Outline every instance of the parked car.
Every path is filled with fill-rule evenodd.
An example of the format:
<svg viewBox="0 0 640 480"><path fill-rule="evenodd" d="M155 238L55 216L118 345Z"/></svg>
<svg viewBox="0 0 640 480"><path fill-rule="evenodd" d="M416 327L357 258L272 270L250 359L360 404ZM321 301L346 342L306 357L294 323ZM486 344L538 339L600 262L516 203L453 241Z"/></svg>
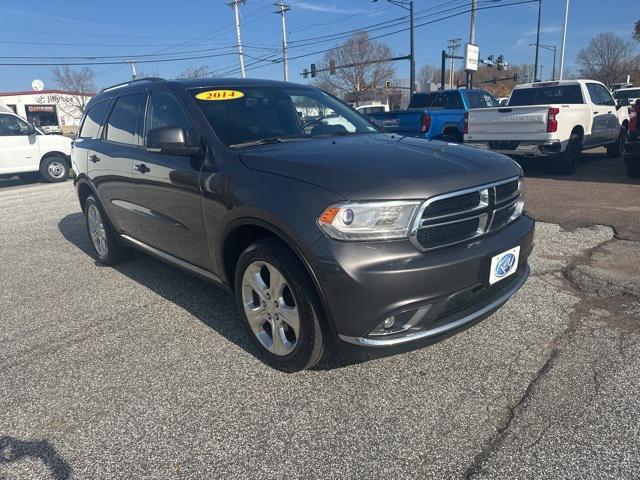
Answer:
<svg viewBox="0 0 640 480"><path fill-rule="evenodd" d="M631 106L632 110L629 122L628 140L625 146L624 159L626 166L627 173L630 178L640 178L640 127L639 123L640 117L640 100L636 100Z"/></svg>
<svg viewBox="0 0 640 480"><path fill-rule="evenodd" d="M41 179L50 182L57 182L67 180L70 166L71 139L56 135L49 136L38 130L34 126L13 113L0 112L0 176L11 176L16 175L23 177L39 172Z"/></svg>
<svg viewBox="0 0 640 480"><path fill-rule="evenodd" d="M510 97L498 97L497 99L499 106L503 106L507 105L509 98Z"/></svg>
<svg viewBox="0 0 640 480"><path fill-rule="evenodd" d="M613 92L613 96L616 100L619 105L627 106L631 107L640 97L640 87L627 87L618 89Z"/></svg>
<svg viewBox="0 0 640 480"><path fill-rule="evenodd" d="M469 113L465 142L472 146L491 150L517 158L551 158L559 173L570 174L575 172L580 153L584 150L606 145L608 156L615 157L621 155L626 141L629 118L627 109L618 105L607 88L600 82L588 80L568 80L518 85L514 88L507 107L474 110Z"/></svg>
<svg viewBox="0 0 640 480"><path fill-rule="evenodd" d="M479 321L498 309L524 284L529 272L527 261L533 245L534 220L523 212L520 166L507 157L458 145L383 134L373 123L333 97L313 87L263 80L224 78L168 81L157 79L139 80L112 87L92 98L72 152L76 187L94 253L99 261L110 266L125 259L131 246L218 284L234 294L241 319L261 358L274 367L289 372L311 367L336 349L340 354L361 359L418 348ZM351 124L351 132L341 124L324 124L318 112Z"/></svg>
<svg viewBox="0 0 640 480"><path fill-rule="evenodd" d="M407 110L382 113L374 113L369 116L387 132L402 135L430 139L435 138L458 142L462 142L466 115L469 110L493 107L498 106L498 101L489 93L483 90L475 90L459 89L413 94Z"/></svg>
<svg viewBox="0 0 640 480"><path fill-rule="evenodd" d="M363 104L356 107L355 106L355 110L362 114L366 116L370 116L370 115L375 113L390 112L389 104L377 103L370 103L368 104Z"/></svg>

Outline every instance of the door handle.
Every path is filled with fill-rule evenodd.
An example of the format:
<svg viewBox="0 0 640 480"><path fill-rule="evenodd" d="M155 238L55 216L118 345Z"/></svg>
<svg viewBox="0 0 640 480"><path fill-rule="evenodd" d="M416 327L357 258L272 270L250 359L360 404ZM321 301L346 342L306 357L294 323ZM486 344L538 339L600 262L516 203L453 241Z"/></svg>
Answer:
<svg viewBox="0 0 640 480"><path fill-rule="evenodd" d="M598 111L594 111L593 114L593 115L597 115L599 112Z"/></svg>
<svg viewBox="0 0 640 480"><path fill-rule="evenodd" d="M94 154L94 155L89 156L89 160L94 163L96 163L100 161L100 158Z"/></svg>
<svg viewBox="0 0 640 480"><path fill-rule="evenodd" d="M138 171L138 172L143 174L149 172L150 170L144 163L142 164L137 164L133 166L134 170Z"/></svg>

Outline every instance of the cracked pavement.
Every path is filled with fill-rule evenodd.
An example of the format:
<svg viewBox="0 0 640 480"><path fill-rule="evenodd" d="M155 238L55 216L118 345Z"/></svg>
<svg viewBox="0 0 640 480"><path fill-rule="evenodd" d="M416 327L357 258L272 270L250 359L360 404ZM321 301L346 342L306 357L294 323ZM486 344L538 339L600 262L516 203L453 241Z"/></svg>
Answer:
<svg viewBox="0 0 640 480"><path fill-rule="evenodd" d="M475 327L422 350L360 364L288 375L270 369L258 361L238 322L232 299L208 284L142 254L118 268L99 267L88 254L89 244L71 183L0 188L0 219L0 258L0 479L68 478L354 478L637 478L640 467L640 327L640 294L637 284L640 243L615 239L612 227L594 226L568 229L553 223L538 223L531 277L523 289L499 311Z"/></svg>

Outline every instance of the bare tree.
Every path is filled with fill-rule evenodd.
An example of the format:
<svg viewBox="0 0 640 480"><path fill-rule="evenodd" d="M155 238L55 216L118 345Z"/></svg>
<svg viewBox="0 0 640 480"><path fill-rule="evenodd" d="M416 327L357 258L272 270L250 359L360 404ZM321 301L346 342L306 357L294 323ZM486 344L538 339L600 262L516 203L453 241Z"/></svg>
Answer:
<svg viewBox="0 0 640 480"><path fill-rule="evenodd" d="M383 86L385 81L392 79L395 71L391 62L381 61L392 57L391 50L385 44L373 41L369 37L366 32L359 32L350 37L346 42L327 52L320 63L320 68L328 71L320 72L314 84L330 92L351 98L357 105L364 92ZM328 69L332 59L338 67L342 65L361 64L337 69L335 74L331 75Z"/></svg>
<svg viewBox="0 0 640 480"><path fill-rule="evenodd" d="M636 41L640 42L640 20L638 20L635 24L633 37Z"/></svg>
<svg viewBox="0 0 640 480"><path fill-rule="evenodd" d="M608 32L599 34L591 40L587 47L581 50L578 55L577 60L580 67L580 73L583 77L600 81L610 87L615 83L624 80L627 74L632 73L636 68L637 63L640 59L634 55L634 46L632 42L626 41L612 33Z"/></svg>
<svg viewBox="0 0 640 480"><path fill-rule="evenodd" d="M53 78L59 88L67 92L67 96L57 105L66 114L79 119L85 111L86 107L91 95L95 94L94 72L87 67L77 70L73 70L66 64L61 66L55 66L52 70Z"/></svg>
<svg viewBox="0 0 640 480"><path fill-rule="evenodd" d="M197 67L192 66L188 66L177 78L182 79L194 79L205 78L210 77L215 75L209 72L209 68L205 65Z"/></svg>
<svg viewBox="0 0 640 480"><path fill-rule="evenodd" d="M431 83L440 81L435 77L436 70L433 66L429 65L423 65L420 69L417 76L417 81L420 91L426 91L430 89Z"/></svg>

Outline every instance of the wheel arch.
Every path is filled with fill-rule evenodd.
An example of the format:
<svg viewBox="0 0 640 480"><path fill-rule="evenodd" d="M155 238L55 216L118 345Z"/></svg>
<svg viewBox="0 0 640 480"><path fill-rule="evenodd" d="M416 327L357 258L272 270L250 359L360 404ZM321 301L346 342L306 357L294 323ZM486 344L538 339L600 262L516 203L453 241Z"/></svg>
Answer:
<svg viewBox="0 0 640 480"><path fill-rule="evenodd" d="M273 224L258 218L239 218L230 223L224 230L219 243L217 263L221 268L221 276L232 292L234 288L235 270L239 257L246 247L257 240L270 237L276 238L291 250L304 267L314 286L325 318L330 329L335 333L335 326L331 315L331 311L318 278L311 264L298 244L280 228Z"/></svg>
<svg viewBox="0 0 640 480"><path fill-rule="evenodd" d="M54 157L59 157L64 161L68 168L71 168L71 164L70 160L69 155L66 154L60 151L50 151L46 153L41 157L40 162L40 166L47 158Z"/></svg>

